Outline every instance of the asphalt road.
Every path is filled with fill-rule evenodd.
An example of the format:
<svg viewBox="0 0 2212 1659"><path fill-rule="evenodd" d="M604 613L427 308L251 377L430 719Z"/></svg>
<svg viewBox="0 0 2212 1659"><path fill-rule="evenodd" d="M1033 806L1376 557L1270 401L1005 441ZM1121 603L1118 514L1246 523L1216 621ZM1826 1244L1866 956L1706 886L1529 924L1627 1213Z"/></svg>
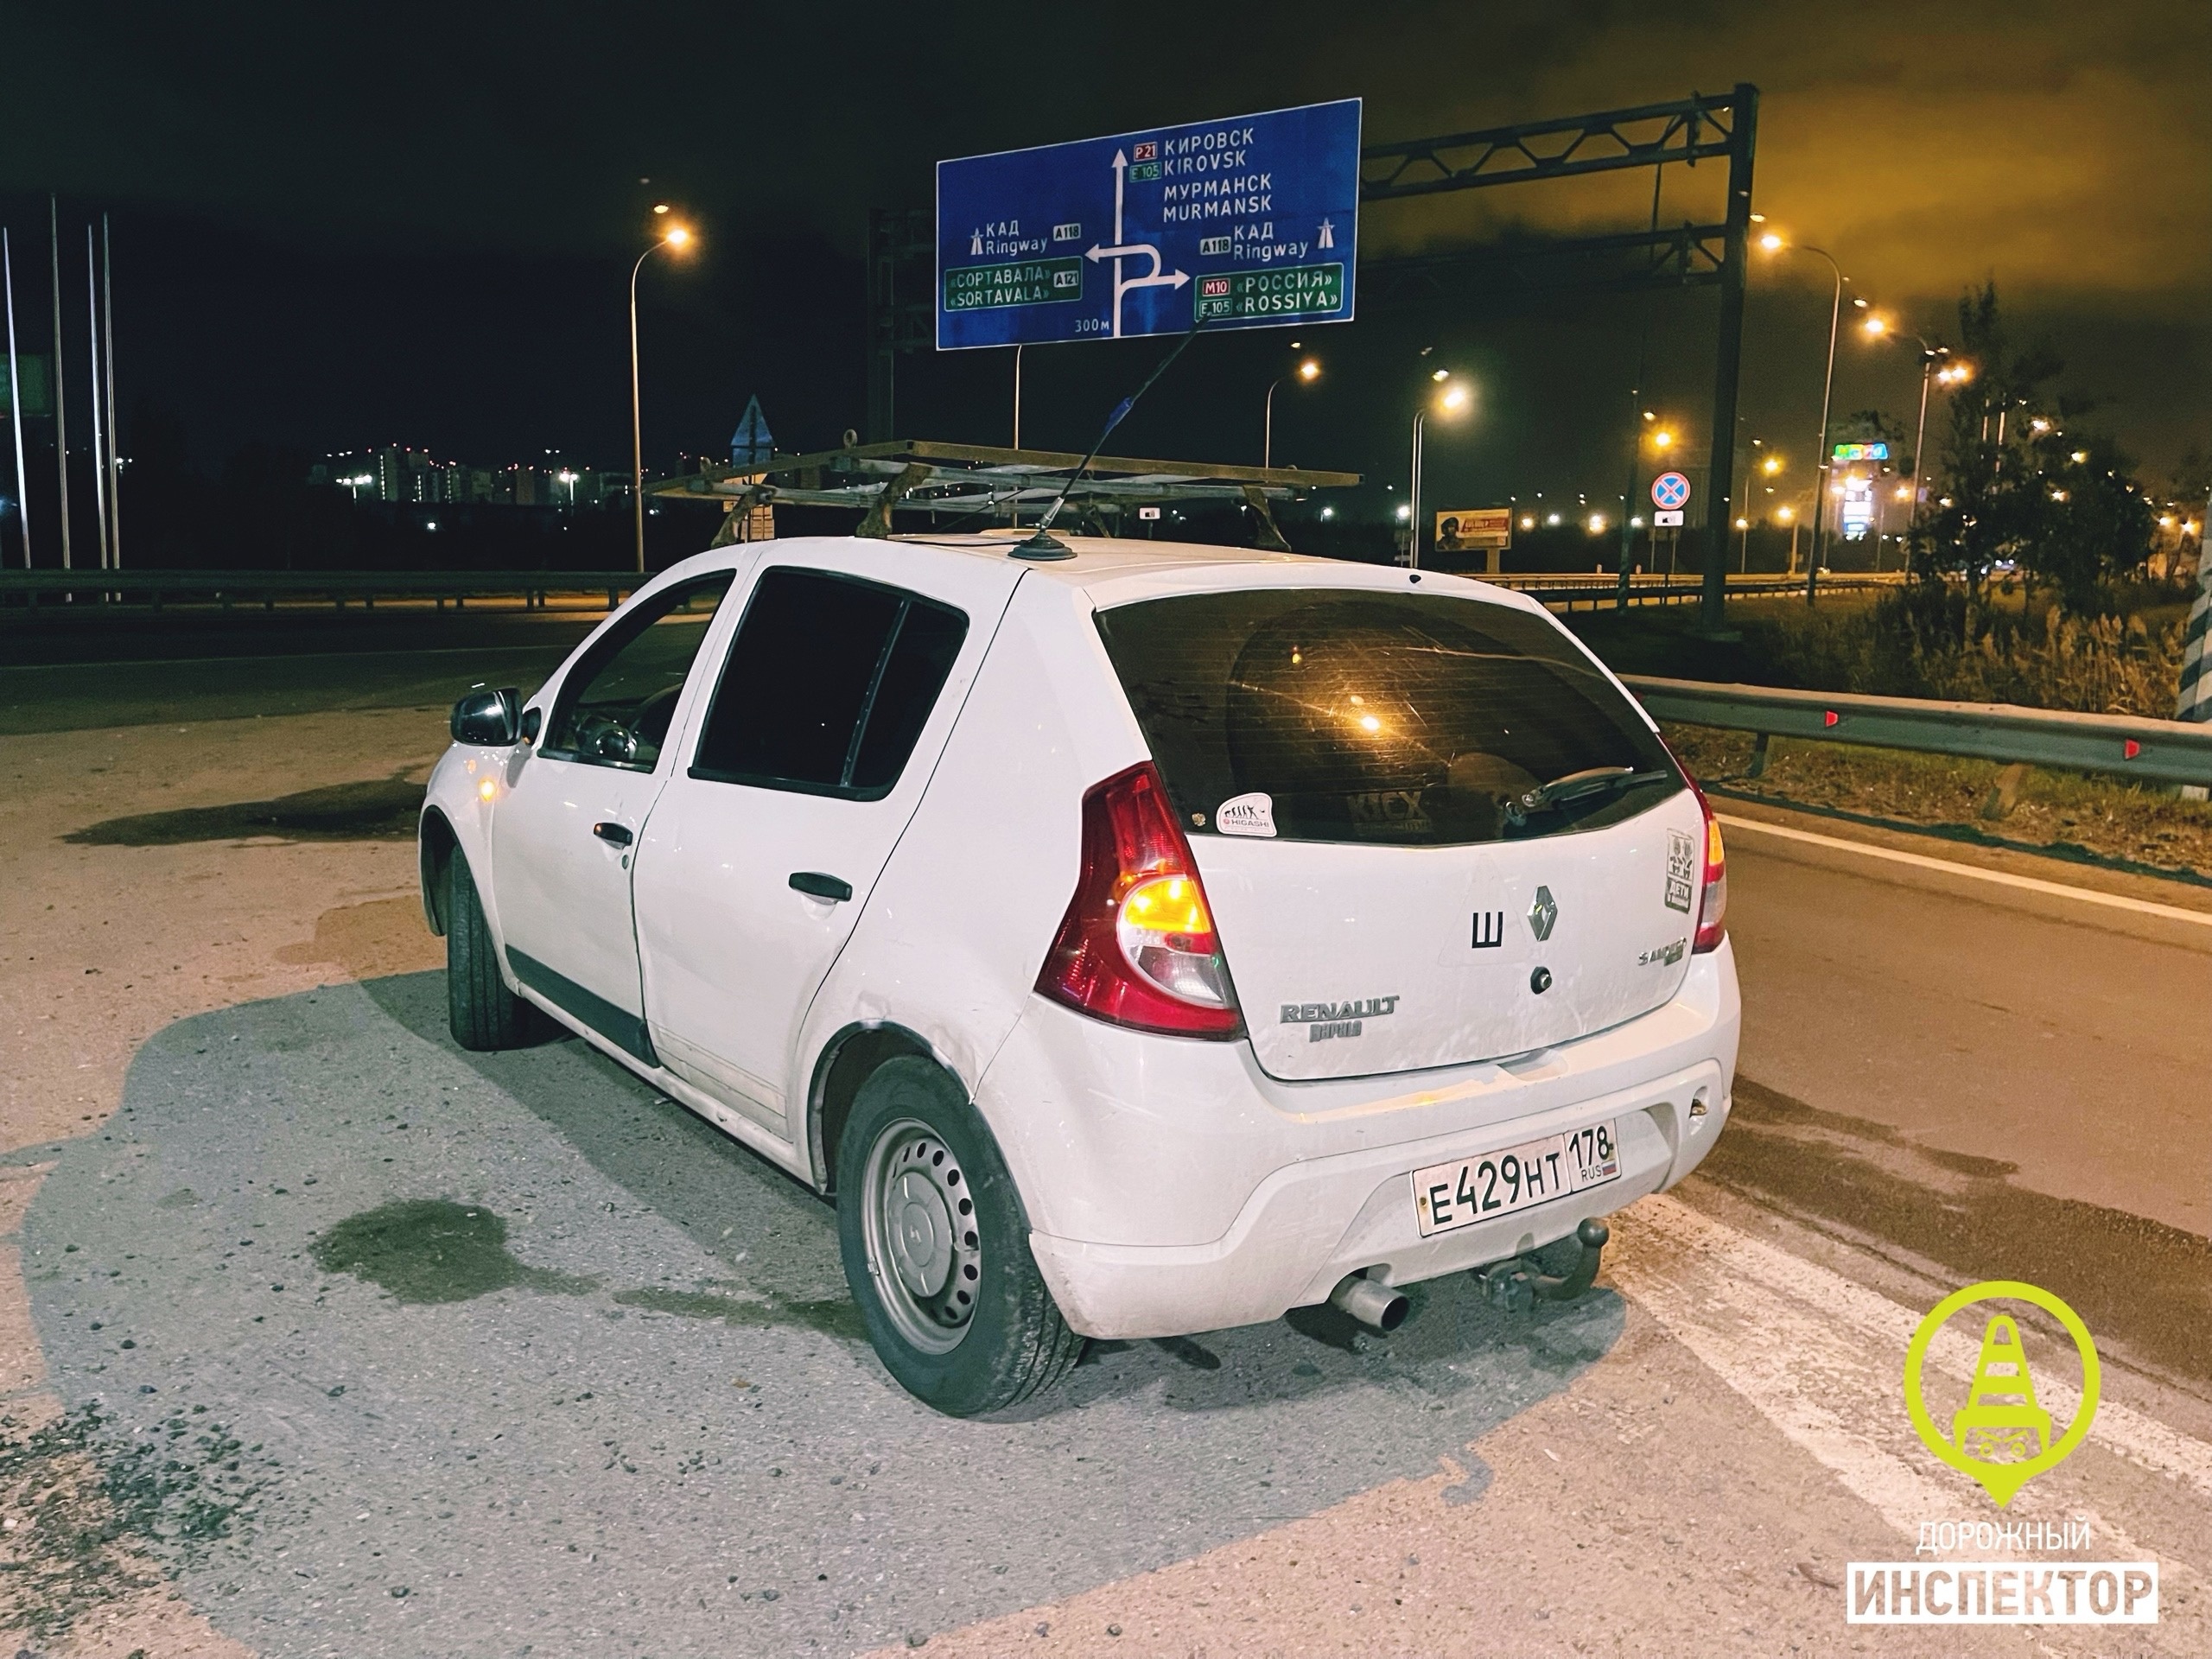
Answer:
<svg viewBox="0 0 2212 1659"><path fill-rule="evenodd" d="M72 1396L102 1398L130 1435L157 1436L176 1414L258 1449L208 1492L252 1517L186 1571L187 1592L232 1633L273 1654L842 1652L941 1630L1172 1561L1415 1473L1569 1380L1618 1336L1622 1306L1608 1293L1529 1320L1491 1313L1462 1278L1426 1290L1419 1319L1387 1343L1331 1316L1162 1344L1103 1344L1065 1388L1010 1422L953 1423L912 1402L874 1363L846 1300L827 1207L575 1040L504 1056L464 1056L445 1039L442 981L434 974L331 989L183 1021L141 1051L108 1132L72 1145L34 1206L24 1243L49 1363ZM461 1211L398 1217L371 1275L318 1266L316 1240L396 1202L433 1198Z"/></svg>
<svg viewBox="0 0 2212 1659"><path fill-rule="evenodd" d="M115 1466L137 1468L136 1522L190 1604L255 1654L849 1653L922 1638L949 1653L1427 1651L1444 1627L1472 1652L1847 1650L1837 1563L1909 1556L1914 1521L1969 1515L1982 1500L1913 1446L1894 1397L1899 1335L1944 1290L1980 1277L2025 1277L2073 1301L2107 1354L2107 1408L2089 1449L2054 1476L2035 1513L2096 1516L2100 1554L2163 1558L2170 1612L2142 1651L2207 1651L2204 1516L2212 1502L2212 1095L2199 1081L2212 929L2152 912L2209 906L2188 889L1852 830L1851 837L2107 893L2114 906L1742 828L1731 830L1732 920L1747 1001L1736 1119L1699 1178L1621 1217L1601 1287L1581 1304L1516 1318L1483 1307L1463 1280L1419 1288L1413 1320L1386 1339L1322 1313L1165 1344L1102 1344L1062 1390L1001 1423L949 1423L905 1397L857 1338L825 1205L575 1041L472 1057L447 1039L438 975L389 975L213 1009L168 1025L137 1048L115 1116L8 1157L51 1168L23 1220L19 1248L48 1387ZM83 911L82 956L24 977L19 1021L104 982L112 1001L194 948L182 932L130 968L131 905L217 932L222 872L285 869L340 938L346 893L391 892L404 815L365 795L321 831L255 836L269 786L227 711L234 669L326 713L270 718L302 789L350 789L343 715L447 675L418 658L308 668L285 653L147 684L193 735L102 742L100 768L158 767L167 743L209 746L178 789L99 776L98 807L68 796L73 669L22 671L53 721L16 743L20 835L54 837L31 887ZM382 747L355 766L381 779L437 731L435 709L357 717ZM1898 1652L2022 1652L2019 1631L1957 1632ZM1440 1626L1475 1583L1516 1622ZM2091 1633L2043 1630L2047 1652L2108 1651ZM36 906L17 905L16 938L41 954Z"/></svg>

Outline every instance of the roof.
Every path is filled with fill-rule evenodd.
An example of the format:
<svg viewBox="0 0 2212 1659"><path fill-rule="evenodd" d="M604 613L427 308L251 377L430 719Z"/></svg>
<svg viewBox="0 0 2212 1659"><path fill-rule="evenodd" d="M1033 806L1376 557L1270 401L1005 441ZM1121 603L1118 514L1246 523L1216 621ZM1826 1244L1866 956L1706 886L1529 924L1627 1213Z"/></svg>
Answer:
<svg viewBox="0 0 2212 1659"><path fill-rule="evenodd" d="M1116 604L1172 592L1204 589L1204 571L1225 568L1282 570L1287 585L1382 589L1424 581L1434 590L1541 613L1542 607L1525 595L1465 576L1263 549L1071 534L1055 530L1054 536L1070 556L1021 564L1027 574L1090 594L1096 601ZM832 536L785 537L754 544L766 551L804 558L804 550L867 541L880 547L882 541L996 561L1015 561L1014 549L1028 537L1028 531L1003 529L983 532L904 533L887 538ZM1276 585L1262 576L1255 585Z"/></svg>

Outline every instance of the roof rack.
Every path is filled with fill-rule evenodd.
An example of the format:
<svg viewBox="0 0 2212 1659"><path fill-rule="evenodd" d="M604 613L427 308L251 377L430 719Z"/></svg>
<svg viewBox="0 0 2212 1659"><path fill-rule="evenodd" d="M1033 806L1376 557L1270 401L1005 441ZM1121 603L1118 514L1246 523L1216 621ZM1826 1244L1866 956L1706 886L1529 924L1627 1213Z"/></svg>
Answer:
<svg viewBox="0 0 2212 1659"><path fill-rule="evenodd" d="M863 512L857 536L888 537L895 512L958 512L1014 524L1024 508L1041 508L1066 490L1069 515L1102 533L1128 508L1183 502L1243 505L1253 512L1258 546L1289 550L1274 519L1273 504L1312 489L1351 487L1361 482L1357 474L1097 456L1072 484L1069 478L1084 461L1081 454L916 441L893 441L726 466L704 463L700 472L649 486L649 493L665 499L721 499L733 509L718 542L741 535L751 509L779 504L855 508Z"/></svg>

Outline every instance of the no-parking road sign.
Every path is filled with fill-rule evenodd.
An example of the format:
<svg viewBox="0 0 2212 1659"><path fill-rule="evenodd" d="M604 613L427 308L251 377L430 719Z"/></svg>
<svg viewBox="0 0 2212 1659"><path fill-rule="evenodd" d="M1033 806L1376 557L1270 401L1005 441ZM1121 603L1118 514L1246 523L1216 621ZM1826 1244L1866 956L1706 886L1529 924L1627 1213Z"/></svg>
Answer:
<svg viewBox="0 0 2212 1659"><path fill-rule="evenodd" d="M1679 471L1669 471L1658 475L1650 486L1651 499L1656 507L1663 510L1679 510L1685 506L1691 493L1690 480Z"/></svg>

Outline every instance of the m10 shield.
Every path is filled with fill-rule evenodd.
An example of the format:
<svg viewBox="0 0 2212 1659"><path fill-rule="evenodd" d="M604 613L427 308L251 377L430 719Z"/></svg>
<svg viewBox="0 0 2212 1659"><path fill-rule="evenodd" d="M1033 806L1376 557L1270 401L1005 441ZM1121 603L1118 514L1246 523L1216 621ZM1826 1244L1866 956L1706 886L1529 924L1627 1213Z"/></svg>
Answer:
<svg viewBox="0 0 2212 1659"><path fill-rule="evenodd" d="M1362 101L1347 100L945 162L938 164L938 347L951 349L1181 333L1200 320L1210 328L1299 326L1351 321L1354 311Z"/></svg>

